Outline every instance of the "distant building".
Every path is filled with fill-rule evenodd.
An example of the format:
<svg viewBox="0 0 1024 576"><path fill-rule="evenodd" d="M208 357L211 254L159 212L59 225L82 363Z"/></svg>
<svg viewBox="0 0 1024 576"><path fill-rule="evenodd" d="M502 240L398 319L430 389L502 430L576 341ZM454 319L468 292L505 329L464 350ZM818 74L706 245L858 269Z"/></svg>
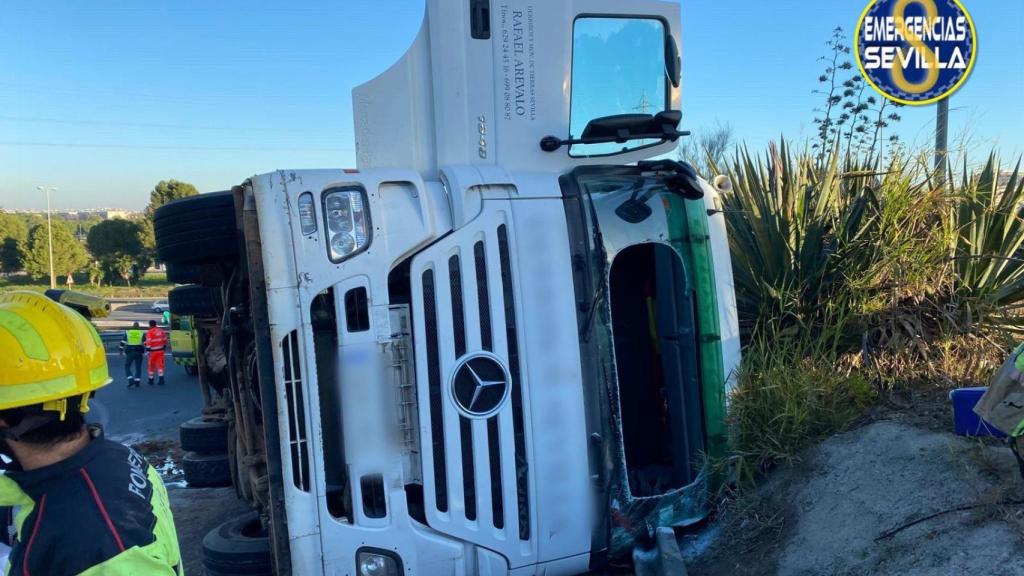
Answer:
<svg viewBox="0 0 1024 576"><path fill-rule="evenodd" d="M125 210L113 210L98 210L93 214L97 215L106 220L117 219L129 219L138 214L139 213Z"/></svg>
<svg viewBox="0 0 1024 576"><path fill-rule="evenodd" d="M54 210L52 213L53 217L71 221L86 220L97 218L102 220L121 219L130 219L141 217L142 213L123 209L101 208L89 209L78 210L68 209ZM45 217L46 212L41 210L16 210L11 213L30 214Z"/></svg>

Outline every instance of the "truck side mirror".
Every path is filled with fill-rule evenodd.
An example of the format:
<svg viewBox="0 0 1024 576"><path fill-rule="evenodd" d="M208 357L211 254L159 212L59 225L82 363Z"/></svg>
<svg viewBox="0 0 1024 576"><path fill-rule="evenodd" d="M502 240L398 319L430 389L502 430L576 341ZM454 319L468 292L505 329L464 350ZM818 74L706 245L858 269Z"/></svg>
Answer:
<svg viewBox="0 0 1024 576"><path fill-rule="evenodd" d="M666 74L673 87L679 88L681 80L681 58L677 44L673 35L667 34L665 41L665 56Z"/></svg>
<svg viewBox="0 0 1024 576"><path fill-rule="evenodd" d="M616 142L623 143L633 139L653 139L657 138L673 140L677 139L681 134L676 131L681 119L681 112L676 110L665 110L654 115L646 114L626 114L603 117L591 120L584 129L581 139L585 141L589 140L612 139Z"/></svg>

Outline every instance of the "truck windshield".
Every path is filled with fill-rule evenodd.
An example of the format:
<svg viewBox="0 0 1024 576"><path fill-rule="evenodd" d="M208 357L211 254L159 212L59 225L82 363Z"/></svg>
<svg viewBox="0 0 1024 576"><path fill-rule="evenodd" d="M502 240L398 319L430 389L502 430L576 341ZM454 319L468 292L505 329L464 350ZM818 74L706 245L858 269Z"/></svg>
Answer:
<svg viewBox="0 0 1024 576"><path fill-rule="evenodd" d="M580 137L588 122L596 118L621 114L655 114L668 108L668 94L665 56L666 30L662 20L647 18L581 17L574 23L570 131L573 137ZM640 140L624 144L613 143L574 145L570 148L570 156L608 155L647 146L656 142Z"/></svg>

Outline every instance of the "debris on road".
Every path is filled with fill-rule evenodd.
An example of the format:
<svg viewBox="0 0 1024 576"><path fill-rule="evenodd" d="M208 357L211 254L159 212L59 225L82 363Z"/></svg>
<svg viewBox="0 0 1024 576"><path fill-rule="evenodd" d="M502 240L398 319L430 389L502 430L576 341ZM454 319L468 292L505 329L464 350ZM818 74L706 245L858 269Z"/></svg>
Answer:
<svg viewBox="0 0 1024 576"><path fill-rule="evenodd" d="M131 447L144 456L147 460L158 472L167 488L187 488L181 464L184 458L184 453L175 441L171 439L148 439L132 443Z"/></svg>

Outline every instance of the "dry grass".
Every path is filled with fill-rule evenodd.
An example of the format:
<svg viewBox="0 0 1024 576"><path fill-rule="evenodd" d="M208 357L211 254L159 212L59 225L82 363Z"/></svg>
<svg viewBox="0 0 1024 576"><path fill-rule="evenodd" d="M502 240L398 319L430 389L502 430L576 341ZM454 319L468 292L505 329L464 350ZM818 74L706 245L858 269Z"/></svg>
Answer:
<svg viewBox="0 0 1024 576"><path fill-rule="evenodd" d="M811 354L796 341L787 342L783 339L749 347L738 377L738 385L731 399L730 419L735 433L735 446L739 459L739 476L749 480L778 461L791 461L802 448L815 439L846 429L859 418L875 398L875 391L866 377L858 371L841 369L833 356Z"/></svg>
<svg viewBox="0 0 1024 576"><path fill-rule="evenodd" d="M73 290L110 299L153 298L166 298L168 292L175 286L166 281L165 273L148 273L136 286L102 286L98 287L88 284L84 279L73 286ZM27 290L42 292L49 289L49 284L32 280L22 276L11 276L7 277L0 277L0 291L13 290ZM66 289L65 285L58 285L58 289Z"/></svg>

